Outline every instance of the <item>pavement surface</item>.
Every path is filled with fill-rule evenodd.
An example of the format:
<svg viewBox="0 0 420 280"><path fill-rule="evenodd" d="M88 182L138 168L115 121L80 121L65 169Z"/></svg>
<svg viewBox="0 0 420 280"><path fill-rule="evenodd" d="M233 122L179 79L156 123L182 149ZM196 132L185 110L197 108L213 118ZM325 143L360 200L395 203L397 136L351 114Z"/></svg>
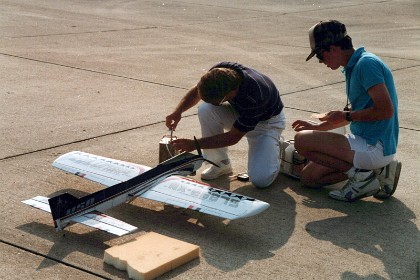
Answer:
<svg viewBox="0 0 420 280"><path fill-rule="evenodd" d="M257 1L186 0L182 1L125 1L0 0L0 135L1 220L0 235L0 279L127 279L127 274L103 263L104 250L152 231L198 245L201 249L200 258L163 275L162 279L419 279L420 243L419 169L420 133L420 2L416 0L311 1L307 0ZM345 23L356 47L362 45L382 58L393 71L399 97L400 134L398 156L403 165L399 186L393 198L381 201L372 197L353 203L345 203L328 199L328 191L337 185L321 190L303 189L298 181L281 174L269 189L258 190L248 183L222 178L211 184L269 202L272 206L260 215L247 219L230 222L155 202L138 199L110 210L109 214L138 227L138 231L120 238L80 225L72 225L64 232L56 233L50 215L24 205L21 201L37 195L50 196L66 190L81 195L99 190L101 186L56 170L50 165L60 154L77 150L151 166L158 164L158 142L168 132L163 121L180 99L212 65L220 61L236 61L259 70L271 77L280 89L288 121L284 136L290 140L294 134L290 126L294 119L308 118L312 114L343 108L346 102L344 78L340 71L333 71L314 60L304 62L309 50L307 30L317 21L332 18ZM176 132L177 137L190 137L201 134L194 107L186 113ZM235 173L246 169L247 142L242 141L230 149Z"/></svg>

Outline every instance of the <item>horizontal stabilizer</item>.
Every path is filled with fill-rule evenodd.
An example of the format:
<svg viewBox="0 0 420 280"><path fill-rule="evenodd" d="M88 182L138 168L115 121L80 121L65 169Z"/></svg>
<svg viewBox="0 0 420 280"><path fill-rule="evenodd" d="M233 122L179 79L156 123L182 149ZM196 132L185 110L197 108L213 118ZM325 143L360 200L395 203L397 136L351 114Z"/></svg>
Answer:
<svg viewBox="0 0 420 280"><path fill-rule="evenodd" d="M24 203L33 207L50 213L51 212L47 197L39 196L34 197L34 198L22 201Z"/></svg>
<svg viewBox="0 0 420 280"><path fill-rule="evenodd" d="M94 211L74 218L73 217L72 221L80 223L98 229L120 236L130 233L138 229L134 226L104 214L98 211Z"/></svg>
<svg viewBox="0 0 420 280"><path fill-rule="evenodd" d="M138 228L129 224L104 214L98 211L93 211L77 217L72 218L73 222L81 223L88 226L98 229L120 236L134 231ZM47 212L51 212L47 197L39 196L27 200L21 201L24 203L33 207Z"/></svg>

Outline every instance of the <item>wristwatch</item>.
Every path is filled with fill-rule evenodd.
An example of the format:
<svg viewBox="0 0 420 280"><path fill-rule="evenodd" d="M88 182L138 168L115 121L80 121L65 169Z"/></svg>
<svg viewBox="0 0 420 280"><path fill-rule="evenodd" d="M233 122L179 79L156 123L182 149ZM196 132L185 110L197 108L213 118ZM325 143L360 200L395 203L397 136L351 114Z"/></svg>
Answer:
<svg viewBox="0 0 420 280"><path fill-rule="evenodd" d="M346 120L350 122L352 122L353 121L351 117L351 112L349 111L347 111L345 117Z"/></svg>

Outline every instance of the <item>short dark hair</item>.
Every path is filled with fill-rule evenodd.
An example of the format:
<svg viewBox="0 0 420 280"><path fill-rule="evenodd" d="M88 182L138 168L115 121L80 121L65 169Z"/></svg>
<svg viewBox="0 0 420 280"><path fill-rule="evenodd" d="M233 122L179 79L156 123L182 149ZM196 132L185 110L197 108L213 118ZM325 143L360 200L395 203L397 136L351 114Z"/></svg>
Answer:
<svg viewBox="0 0 420 280"><path fill-rule="evenodd" d="M345 37L341 40L323 48L325 51L329 51L331 46L337 46L341 48L343 50L348 50L353 48L352 39L351 37L347 35L346 37Z"/></svg>
<svg viewBox="0 0 420 280"><path fill-rule="evenodd" d="M237 88L240 84L242 80L242 76L236 71L232 69L228 68L213 68L204 75L201 78L197 85L198 91L201 99L208 103L221 102L226 95L233 90Z"/></svg>

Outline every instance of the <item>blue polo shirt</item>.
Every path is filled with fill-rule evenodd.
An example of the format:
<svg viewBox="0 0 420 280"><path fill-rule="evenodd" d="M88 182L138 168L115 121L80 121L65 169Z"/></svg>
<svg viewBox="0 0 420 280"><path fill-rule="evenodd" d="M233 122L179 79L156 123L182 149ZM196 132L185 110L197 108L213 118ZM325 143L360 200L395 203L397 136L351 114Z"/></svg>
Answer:
<svg viewBox="0 0 420 280"><path fill-rule="evenodd" d="M369 88L378 84L384 83L388 91L394 110L393 116L389 119L378 121L361 122L353 121L350 124L350 129L353 134L360 136L365 139L369 145L376 145L379 140L384 146L384 156L395 154L398 143L399 126L398 117L398 101L396 89L391 71L383 61L375 55L366 51L362 46L354 52L349 61L342 71L346 78L346 92L352 107L352 111L362 110L373 106L373 102L368 93Z"/></svg>
<svg viewBox="0 0 420 280"><path fill-rule="evenodd" d="M258 122L267 120L274 116L278 115L283 110L283 105L278 90L271 79L255 70L244 66L240 64L231 62L221 62L210 68L230 68L242 75L243 79L236 96L232 100L228 101L239 114L238 118L235 122L233 126L241 131L246 132L253 130L258 123Z"/></svg>

